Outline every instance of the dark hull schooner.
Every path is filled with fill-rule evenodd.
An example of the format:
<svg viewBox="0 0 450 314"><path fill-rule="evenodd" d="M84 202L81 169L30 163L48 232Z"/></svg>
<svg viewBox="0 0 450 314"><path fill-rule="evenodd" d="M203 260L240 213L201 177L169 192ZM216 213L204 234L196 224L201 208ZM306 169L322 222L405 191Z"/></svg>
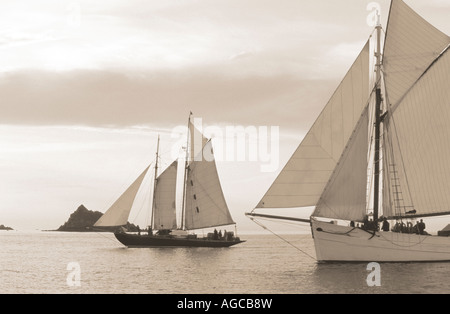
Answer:
<svg viewBox="0 0 450 314"><path fill-rule="evenodd" d="M238 238L234 238L230 240L220 239L217 240L205 238L189 237L178 237L170 235L141 235L125 233L114 233L115 237L123 244L128 247L211 247L215 248L224 247L229 247L244 242Z"/></svg>
<svg viewBox="0 0 450 314"><path fill-rule="evenodd" d="M124 245L130 247L229 247L243 242L236 236L237 232L225 232L224 237L215 230L205 238L192 234L193 230L235 225L222 190L214 158L211 140L204 137L202 133L198 131L191 121L191 112L188 122L188 130L182 194L183 198L181 213L181 228L177 223L177 196L178 159L173 162L158 176L159 144L158 136L153 191L153 197L149 233L145 235L129 233L123 228L115 232L115 237ZM95 228L125 226L136 196L149 169L150 164L94 225ZM194 139L200 139L199 143L194 143Z"/></svg>

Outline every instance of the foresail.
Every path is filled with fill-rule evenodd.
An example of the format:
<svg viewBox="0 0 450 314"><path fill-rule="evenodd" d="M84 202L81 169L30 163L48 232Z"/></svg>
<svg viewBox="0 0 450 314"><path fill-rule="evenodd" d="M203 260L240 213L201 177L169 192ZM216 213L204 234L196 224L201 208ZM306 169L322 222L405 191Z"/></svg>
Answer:
<svg viewBox="0 0 450 314"><path fill-rule="evenodd" d="M200 156L197 155L194 161L189 165L186 186L185 226L185 228L189 230L205 228L226 225L235 224L228 209L221 186L213 154L211 141L208 141L203 148L203 154Z"/></svg>
<svg viewBox="0 0 450 314"><path fill-rule="evenodd" d="M439 55L450 43L450 37L440 31L420 16L401 0L392 0L391 7L386 33L385 45L383 59L383 69L387 93L387 99L390 105L395 106L416 81Z"/></svg>
<svg viewBox="0 0 450 314"><path fill-rule="evenodd" d="M176 189L177 169L178 161L176 160L161 174L159 176L156 181L156 185L154 191L153 224L153 228L157 230L162 229L173 229L177 228L176 217Z"/></svg>
<svg viewBox="0 0 450 314"><path fill-rule="evenodd" d="M366 212L367 182L368 154L368 107L363 112L355 130L348 143L319 201L312 216L357 221L363 221Z"/></svg>
<svg viewBox="0 0 450 314"><path fill-rule="evenodd" d="M127 224L128 219L135 197L150 166L148 166L141 174L128 188L114 203L94 225L96 227L118 226L122 226Z"/></svg>
<svg viewBox="0 0 450 314"><path fill-rule="evenodd" d="M284 208L314 206L316 205L352 133L359 118L369 99L369 40L358 57L300 145L285 166L257 206L257 208Z"/></svg>
<svg viewBox="0 0 450 314"><path fill-rule="evenodd" d="M385 122L386 131L384 153L387 159L385 167L389 167L384 185L390 193L384 197L386 201L383 207L385 216L407 216L406 212L412 212L416 215L436 215L442 213L450 214L450 161L450 52L448 48L420 78L401 101L394 111L388 111L388 117Z"/></svg>

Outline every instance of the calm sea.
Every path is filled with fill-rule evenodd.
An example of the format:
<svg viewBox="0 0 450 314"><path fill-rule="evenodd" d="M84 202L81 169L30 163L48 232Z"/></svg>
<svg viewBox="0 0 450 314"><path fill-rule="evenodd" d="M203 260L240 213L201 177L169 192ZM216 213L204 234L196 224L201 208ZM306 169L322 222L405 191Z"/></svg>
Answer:
<svg viewBox="0 0 450 314"><path fill-rule="evenodd" d="M405 293L450 293L450 263L420 263L380 264L380 286L368 286L367 279L371 272L367 270L367 264L319 264L308 255L315 256L313 243L310 235L282 235L291 245L271 234L255 235L240 235L246 242L230 248L124 248L110 233L77 233L0 231L0 293L7 294L89 294L247 294L323 294L336 293L340 294Z"/></svg>

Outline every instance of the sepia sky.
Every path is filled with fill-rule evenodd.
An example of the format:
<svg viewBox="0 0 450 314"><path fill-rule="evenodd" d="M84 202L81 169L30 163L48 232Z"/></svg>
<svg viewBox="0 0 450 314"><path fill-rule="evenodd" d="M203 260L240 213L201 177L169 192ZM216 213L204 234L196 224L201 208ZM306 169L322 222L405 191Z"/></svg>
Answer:
<svg viewBox="0 0 450 314"><path fill-rule="evenodd" d="M167 1L117 0L62 1L58 0L5 0L0 3L0 223L19 229L56 229L67 220L70 214L82 203L89 209L104 212L154 157L157 135L161 134L164 165L171 163L171 153L179 139L173 137L176 126L186 126L189 112L202 119L204 124L224 129L228 126L279 127L280 135L277 169L269 172L261 172L260 161L218 161L218 169L226 199L239 230L261 230L243 215L256 205L294 150L343 77L373 31L366 21L370 13L367 0L318 1L292 0L174 0ZM439 29L450 35L450 2L446 0L411 0L405 2ZM389 0L380 0L382 24L386 24Z"/></svg>

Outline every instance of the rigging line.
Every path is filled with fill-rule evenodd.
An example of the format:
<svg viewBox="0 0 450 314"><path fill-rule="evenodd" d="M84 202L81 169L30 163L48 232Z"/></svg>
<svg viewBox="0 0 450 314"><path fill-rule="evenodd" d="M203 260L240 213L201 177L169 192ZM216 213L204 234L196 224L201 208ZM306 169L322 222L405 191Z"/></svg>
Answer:
<svg viewBox="0 0 450 314"><path fill-rule="evenodd" d="M264 229L270 232L285 242L299 251L312 259L316 261L317 261L317 259L304 251L287 240L277 234L252 217L250 219L258 225Z"/></svg>
<svg viewBox="0 0 450 314"><path fill-rule="evenodd" d="M119 245L117 241L106 236L101 233L103 232L95 231L96 234L113 242L117 245L117 246L122 247L122 245Z"/></svg>
<svg viewBox="0 0 450 314"><path fill-rule="evenodd" d="M387 142L387 149L390 149L385 151L387 153L386 158L387 156L387 163L393 165L393 175L390 174L390 167L388 167L388 172L386 176L388 181L386 184L388 189L390 204L394 204L394 213L400 216L403 214L401 209L404 208L404 202L402 207L398 198L394 198L394 192L398 191L398 187L393 188L389 183L389 179L394 179L394 184L400 184L399 178L396 174L396 162L394 154L394 144L392 136L390 136L390 132L386 132L385 138Z"/></svg>
<svg viewBox="0 0 450 314"><path fill-rule="evenodd" d="M393 165L394 167L393 171L397 171L395 169L396 162L395 164L394 149L394 145L391 134L389 130L390 126L386 124L386 131L383 135L384 141L384 152L386 160L387 168L385 175L385 184L384 188L387 189L387 194L389 201L390 206L394 205L394 212L401 216L401 212L397 212L400 208L399 201L393 198L393 190L389 180L393 180L391 173L391 169L390 165ZM398 176L394 175L395 182ZM396 181L395 184L399 184ZM392 208L391 211L392 213Z"/></svg>
<svg viewBox="0 0 450 314"><path fill-rule="evenodd" d="M411 191L407 173L405 167L405 163L401 148L397 130L394 117L391 113L392 126L393 125L395 135L396 139L401 161L401 165L403 169L405 179L406 183L407 192L408 192L412 208L413 206L414 208L414 203Z"/></svg>
<svg viewBox="0 0 450 314"><path fill-rule="evenodd" d="M178 157L174 159L171 158L175 156L172 155L172 148L170 149L166 149L166 150L159 153L159 157L158 158L163 162L170 165L174 161L179 159L179 157ZM167 156L170 152L170 154L171 159L167 158ZM166 161L167 159L171 160L173 161ZM163 160L164 159L166 160Z"/></svg>

